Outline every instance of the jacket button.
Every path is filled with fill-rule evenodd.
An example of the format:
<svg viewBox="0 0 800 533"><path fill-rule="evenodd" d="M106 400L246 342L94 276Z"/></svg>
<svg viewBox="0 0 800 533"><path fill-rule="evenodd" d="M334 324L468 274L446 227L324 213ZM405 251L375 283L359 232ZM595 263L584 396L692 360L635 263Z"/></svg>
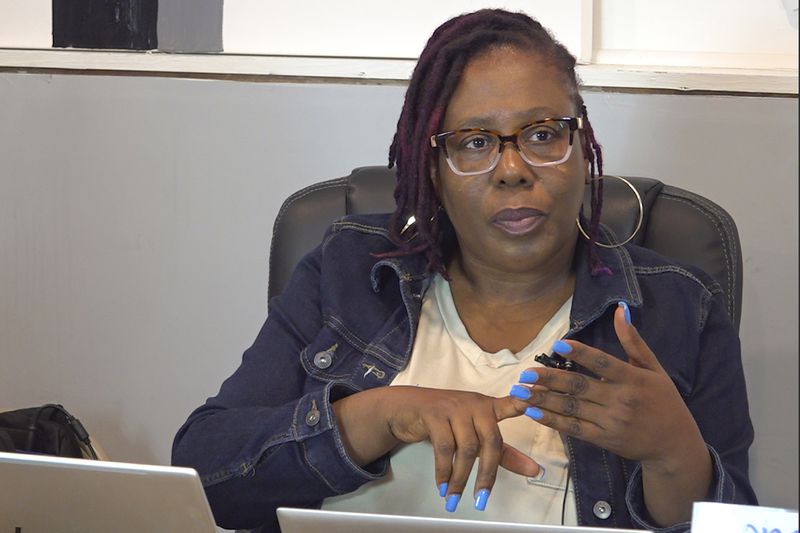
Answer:
<svg viewBox="0 0 800 533"><path fill-rule="evenodd" d="M330 352L326 350L327 351L318 352L314 357L314 362L315 366L321 369L326 369L331 366L332 362L332 356Z"/></svg>
<svg viewBox="0 0 800 533"><path fill-rule="evenodd" d="M319 423L320 419L320 413L317 409L313 408L306 414L305 421L308 426L314 426Z"/></svg>
<svg viewBox="0 0 800 533"><path fill-rule="evenodd" d="M321 351L315 354L313 360L315 366L320 369L326 369L332 365L333 359L333 355L338 347L338 343L336 343L329 348Z"/></svg>
<svg viewBox="0 0 800 533"><path fill-rule="evenodd" d="M593 514L598 518L603 520L608 519L611 515L612 510L611 506L607 501L599 500L594 504L593 509Z"/></svg>

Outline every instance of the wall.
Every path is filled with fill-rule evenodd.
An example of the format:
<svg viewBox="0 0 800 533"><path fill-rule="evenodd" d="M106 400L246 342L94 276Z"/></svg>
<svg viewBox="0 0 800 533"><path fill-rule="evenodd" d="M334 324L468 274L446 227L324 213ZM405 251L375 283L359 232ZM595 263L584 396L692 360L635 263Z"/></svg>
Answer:
<svg viewBox="0 0 800 533"><path fill-rule="evenodd" d="M301 3L248 0L194 0L194 12L185 9L186 0L159 0L159 50L199 52L223 50L227 53L352 58L416 58L431 32L442 22L461 13L488 7L527 11L552 31L582 63L629 65L691 66L711 69L721 67L748 69L797 69L797 0L626 0L441 0L432 3L426 0L408 0L399 4L354 0L346 2L307 0ZM0 48L51 48L52 0L0 0ZM106 0L106 4L119 4L122 0Z"/></svg>
<svg viewBox="0 0 800 533"><path fill-rule="evenodd" d="M595 0L594 62L602 64L617 64L772 69L796 69L798 48L797 35L797 2L774 0L658 0Z"/></svg>
<svg viewBox="0 0 800 533"><path fill-rule="evenodd" d="M115 460L168 463L172 435L191 410L216 391L223 378L233 371L264 320L269 241L272 222L283 197L309 183L346 174L354 166L383 163L405 90L398 86L264 83L140 77L0 73L0 162L0 361L0 406L19 407L57 400L76 413ZM731 212L738 224L744 250L745 286L741 335L757 442L752 452L753 480L764 504L797 508L798 264L798 107L796 99L587 92L586 97L605 155L607 172L656 177L709 196Z"/></svg>
<svg viewBox="0 0 800 533"><path fill-rule="evenodd" d="M390 6L365 0L333 3L322 0L310 0L298 4L240 0L158 0L158 46L153 45L152 25L137 25L143 35L129 35L132 29L109 13L126 5L151 5L154 0L103 0L110 17L93 19L90 33L96 37L66 40L62 34L68 20L51 10L51 0L0 0L0 69L56 69L208 75L301 76L307 78L408 81L416 58L432 29L455 14L492 6L525 11L543 23L578 58L580 76L590 85L600 87L718 91L762 94L797 95L798 71L797 0L639 0L635 2L628 0L442 0L436 3L414 0ZM158 49L139 54L119 50L51 49L54 35L58 43L104 48L153 46ZM110 42L98 37L108 33L127 40ZM193 3L192 16L185 16L185 2Z"/></svg>

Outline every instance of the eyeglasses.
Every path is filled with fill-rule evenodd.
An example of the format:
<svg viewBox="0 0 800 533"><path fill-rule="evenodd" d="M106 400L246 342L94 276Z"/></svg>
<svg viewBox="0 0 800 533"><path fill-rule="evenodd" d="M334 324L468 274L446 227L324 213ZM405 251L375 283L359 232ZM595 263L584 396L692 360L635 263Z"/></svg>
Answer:
<svg viewBox="0 0 800 533"><path fill-rule="evenodd" d="M449 131L433 135L430 139L431 146L442 148L451 171L462 176L471 176L490 172L496 168L506 143L511 142L526 163L535 167L553 166L565 162L570 156L573 144L574 132L583 128L582 118L578 117L557 117L544 119L523 126L511 135L503 135L498 132L481 128L472 128Z"/></svg>

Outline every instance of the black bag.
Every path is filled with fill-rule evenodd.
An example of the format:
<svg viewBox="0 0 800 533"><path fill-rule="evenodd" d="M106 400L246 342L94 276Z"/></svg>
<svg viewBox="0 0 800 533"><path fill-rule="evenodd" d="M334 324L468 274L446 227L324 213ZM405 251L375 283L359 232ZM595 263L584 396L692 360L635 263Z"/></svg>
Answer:
<svg viewBox="0 0 800 533"><path fill-rule="evenodd" d="M66 457L98 459L96 453L92 446L88 433L78 419L71 415L61 404L46 404L41 406L0 413L0 451L30 453L35 453Z"/></svg>

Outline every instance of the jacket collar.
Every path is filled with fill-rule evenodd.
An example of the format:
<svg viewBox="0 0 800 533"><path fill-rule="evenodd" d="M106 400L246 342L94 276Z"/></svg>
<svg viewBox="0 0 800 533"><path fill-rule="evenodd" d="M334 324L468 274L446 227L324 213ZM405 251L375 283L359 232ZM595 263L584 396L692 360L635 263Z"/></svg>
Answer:
<svg viewBox="0 0 800 533"><path fill-rule="evenodd" d="M423 254L415 254L410 256L404 256L393 258L383 258L378 261L372 266L370 274L370 280L373 291L379 292L387 281L387 277L392 273L402 282L422 281L426 290L429 282L429 275L426 271L426 261Z"/></svg>
<svg viewBox="0 0 800 533"><path fill-rule="evenodd" d="M623 246L612 248L597 247L598 256L605 266L610 268L612 274L600 274L593 277L590 272L588 253L588 242L581 237L576 248L576 282L572 306L570 331L573 332L581 329L604 313L609 306L616 306L619 301L625 301L632 307L641 307L643 299L639 284L635 274L633 261L627 248ZM601 241L609 242L605 229L601 225Z"/></svg>
<svg viewBox="0 0 800 533"><path fill-rule="evenodd" d="M640 307L643 300L639 284L635 275L633 261L626 247L608 248L597 247L597 254L603 264L610 268L612 274L591 275L588 257L588 242L579 237L576 249L576 283L573 298L570 331L573 332L581 329L604 313L608 307L617 305L621 299L633 307ZM371 283L374 291L379 292L388 275L391 271L402 281L411 282L418 295L424 294L430 283L430 275L426 271L426 261L423 254L415 254L410 256L380 259L371 269ZM605 227L601 225L601 242L613 242L613 238Z"/></svg>

